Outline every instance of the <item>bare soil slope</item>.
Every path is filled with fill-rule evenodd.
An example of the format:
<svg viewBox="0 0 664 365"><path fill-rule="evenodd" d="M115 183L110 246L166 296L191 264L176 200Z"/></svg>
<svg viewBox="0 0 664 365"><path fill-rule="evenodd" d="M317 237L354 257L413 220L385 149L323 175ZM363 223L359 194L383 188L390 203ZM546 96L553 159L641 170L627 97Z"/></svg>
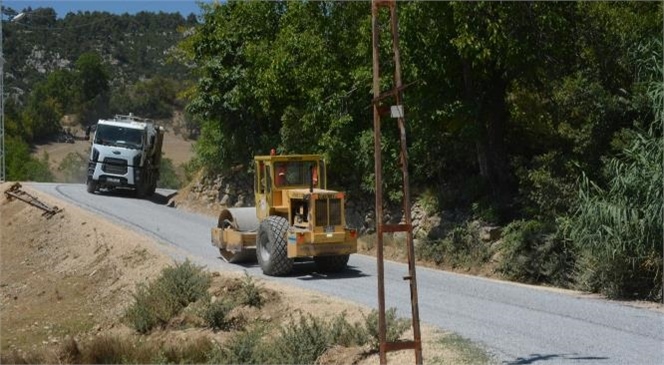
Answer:
<svg viewBox="0 0 664 365"><path fill-rule="evenodd" d="M161 270L173 262L159 250L159 243L119 226L112 224L93 214L25 187L27 192L50 204L65 209L48 220L42 216L41 211L21 201L8 201L4 195L0 195L0 323L0 356L12 353L50 352L56 354L72 338L80 341L102 335L114 334L128 337L139 336L122 322L123 311L132 302L132 294L138 283L144 283L158 276ZM240 310L233 315L249 323L258 321L280 323L288 319L288 313L309 313L318 317L329 318L345 312L348 319L361 321L368 309L355 304L299 289L260 280L258 284L269 294L266 306L259 311L248 307ZM455 336L440 333L424 325L423 330L425 362L429 363L450 362L455 363L476 362L472 354L478 351L474 346L463 341L457 343ZM229 338L229 333L188 327L185 318L178 318L165 329L154 332L145 339L165 344L204 336L220 343ZM371 364L379 362L377 355L365 348L332 348L318 360L323 364ZM215 295L224 295L240 280L236 275L215 273L211 293ZM403 351L390 354L390 363L409 363L413 361L412 352ZM0 192L4 192L11 184L0 184ZM54 354L53 361L63 361Z"/></svg>

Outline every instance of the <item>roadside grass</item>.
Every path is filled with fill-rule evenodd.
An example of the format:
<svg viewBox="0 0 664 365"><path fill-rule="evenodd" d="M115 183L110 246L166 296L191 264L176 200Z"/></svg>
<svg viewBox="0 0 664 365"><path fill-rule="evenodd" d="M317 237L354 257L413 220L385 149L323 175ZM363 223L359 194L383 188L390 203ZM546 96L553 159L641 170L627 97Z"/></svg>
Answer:
<svg viewBox="0 0 664 365"><path fill-rule="evenodd" d="M447 334L438 341L438 345L447 349L454 349L455 356L453 360L453 364L466 364L470 365L481 364L489 364L491 359L487 352L480 348L469 340L456 334ZM436 357L432 359L432 363L441 364L451 361L449 359L446 360L441 358Z"/></svg>
<svg viewBox="0 0 664 365"><path fill-rule="evenodd" d="M164 269L159 277L153 281L146 284L139 284L136 291L133 304L127 309L125 316L127 323L139 333L146 334L158 327L163 327L191 303L204 298L209 298L208 290L210 286L211 276L200 267L187 260L184 262Z"/></svg>
<svg viewBox="0 0 664 365"><path fill-rule="evenodd" d="M374 310L351 323L346 312L330 317L321 317L291 309L287 304L273 309L275 293L263 287L247 274L242 278L212 280L214 276L188 261L163 270L156 279L138 285L132 302L126 310L124 320L135 332L111 332L103 334L70 336L59 344L28 352L7 352L0 354L0 363L121 364L202 363L227 364L327 364L329 359L338 356L340 351L358 355L359 360L375 355L378 347L378 311ZM483 363L487 359L470 342L459 337L439 339L440 347L454 347L460 363ZM395 308L389 308L386 314L387 326L387 341L400 341L410 326L410 321L397 317ZM235 318L250 313L251 320ZM431 358L426 363L436 363L437 358ZM178 330L188 330L186 337ZM181 334L172 336L170 331Z"/></svg>

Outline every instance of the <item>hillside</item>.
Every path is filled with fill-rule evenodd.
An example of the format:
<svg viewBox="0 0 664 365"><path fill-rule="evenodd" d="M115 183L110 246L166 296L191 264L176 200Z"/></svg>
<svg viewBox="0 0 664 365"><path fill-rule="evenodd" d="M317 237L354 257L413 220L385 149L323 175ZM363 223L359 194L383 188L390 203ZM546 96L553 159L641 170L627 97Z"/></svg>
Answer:
<svg viewBox="0 0 664 365"><path fill-rule="evenodd" d="M180 63L174 61L174 48L182 38L182 31L196 23L196 17L192 15L186 19L179 14L155 13L141 12L134 15L117 15L104 12L84 12L64 14L56 14L52 8L22 9L5 8L4 13L10 17L21 11L26 10L26 16L16 22L9 22L3 25L3 44L6 61L5 68L5 89L9 91L10 98L15 97L21 98L33 88L34 84L45 79L51 72L64 69L72 70L76 61L84 52L97 51L110 69L112 88L132 84L141 79L148 79L158 75L169 76L178 79L188 79L187 67Z"/></svg>

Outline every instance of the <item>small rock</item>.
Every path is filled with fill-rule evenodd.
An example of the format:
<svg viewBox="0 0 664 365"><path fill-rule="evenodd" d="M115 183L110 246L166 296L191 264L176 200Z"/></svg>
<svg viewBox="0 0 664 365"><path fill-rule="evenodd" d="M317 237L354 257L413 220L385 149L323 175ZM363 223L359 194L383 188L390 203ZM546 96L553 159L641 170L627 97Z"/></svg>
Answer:
<svg viewBox="0 0 664 365"><path fill-rule="evenodd" d="M486 242L498 240L501 236L502 231L501 227L493 226L485 226L480 229L480 238L481 240Z"/></svg>

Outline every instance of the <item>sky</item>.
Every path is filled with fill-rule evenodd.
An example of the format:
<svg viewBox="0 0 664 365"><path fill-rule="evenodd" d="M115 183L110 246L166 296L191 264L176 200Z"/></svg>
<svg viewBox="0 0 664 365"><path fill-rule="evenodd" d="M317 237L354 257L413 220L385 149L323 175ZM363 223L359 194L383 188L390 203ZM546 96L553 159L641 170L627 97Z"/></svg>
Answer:
<svg viewBox="0 0 664 365"><path fill-rule="evenodd" d="M69 12L86 11L105 11L118 14L127 13L134 14L141 11L159 12L160 11L168 13L180 12L184 17L191 13L200 14L199 7L197 4L201 0L80 0L76 1L64 0L0 0L3 6L11 8L19 12L25 8L30 7L34 9L40 7L49 7L54 9L60 19ZM201 2L210 2L213 0L204 0Z"/></svg>

